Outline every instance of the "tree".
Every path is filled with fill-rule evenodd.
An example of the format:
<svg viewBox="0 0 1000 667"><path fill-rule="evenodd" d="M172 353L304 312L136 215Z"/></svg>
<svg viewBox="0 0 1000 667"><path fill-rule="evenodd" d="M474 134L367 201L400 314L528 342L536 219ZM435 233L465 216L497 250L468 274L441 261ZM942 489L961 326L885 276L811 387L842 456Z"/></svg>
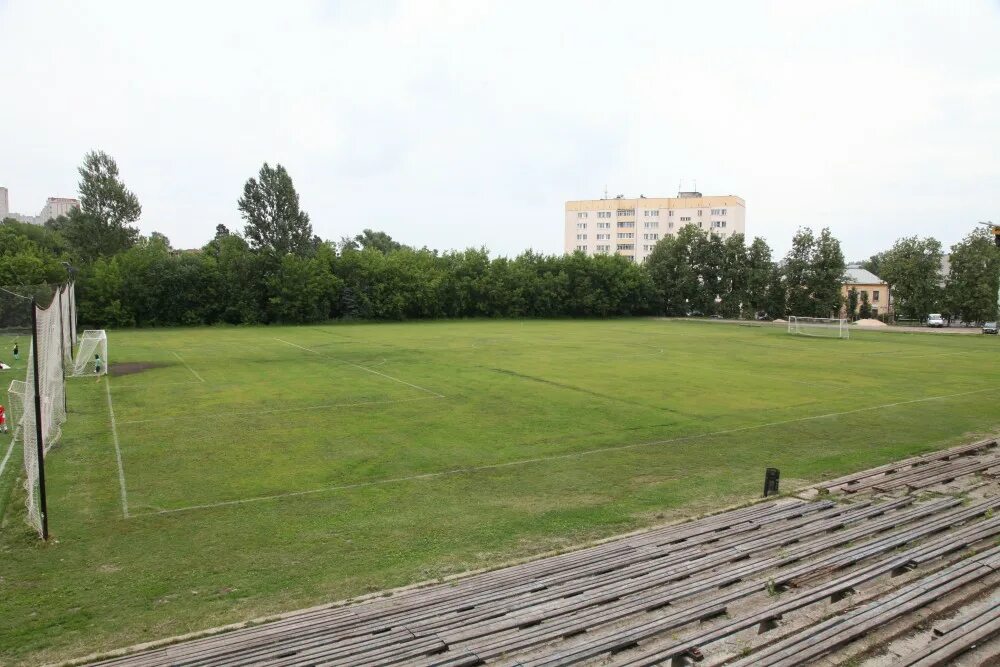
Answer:
<svg viewBox="0 0 1000 667"><path fill-rule="evenodd" d="M748 302L748 289L750 277L750 259L742 234L735 234L723 241L723 251L719 285L720 311L723 316L732 319L742 317L746 308L746 314L752 314Z"/></svg>
<svg viewBox="0 0 1000 667"><path fill-rule="evenodd" d="M950 312L961 317L964 322L982 322L995 319L997 315L997 301L1000 288L1000 250L995 246L992 235L985 229L977 229L951 248L950 271L945 289Z"/></svg>
<svg viewBox="0 0 1000 667"><path fill-rule="evenodd" d="M815 239L811 230L807 228L800 228L793 237L792 246L785 258L783 267L787 312L799 316L813 316L813 304L810 296L809 287L810 279L809 274Z"/></svg>
<svg viewBox="0 0 1000 667"><path fill-rule="evenodd" d="M841 289L846 268L843 254L838 240L834 238L828 228L824 228L817 238L810 229L800 228L793 238L792 248L786 256L784 264L785 282L787 293L787 309L791 314L805 316L828 317L840 310L842 303Z"/></svg>
<svg viewBox="0 0 1000 667"><path fill-rule="evenodd" d="M81 179L79 183L79 192L82 211L95 217L101 222L113 228L126 227L136 222L141 214L142 208L135 194L126 188L119 177L119 170L115 160L103 151L91 151L85 155L83 165L78 169Z"/></svg>
<svg viewBox="0 0 1000 667"><path fill-rule="evenodd" d="M384 254L404 248L403 244L395 241L387 233L380 231L374 231L370 229L364 229L362 233L357 235L352 239L353 247L360 249L374 249Z"/></svg>
<svg viewBox="0 0 1000 667"><path fill-rule="evenodd" d="M869 296L867 291L861 291L861 302L858 313L860 319L866 319L870 318L872 314L871 307L869 300Z"/></svg>
<svg viewBox="0 0 1000 667"><path fill-rule="evenodd" d="M694 266L693 247L704 233L691 225L686 225L675 235L667 235L657 243L644 264L652 280L654 291L653 303L655 311L666 315L677 316L685 316L696 298L699 287L699 277Z"/></svg>
<svg viewBox="0 0 1000 667"><path fill-rule="evenodd" d="M773 319L786 316L788 311L786 299L788 290L784 282L784 275L780 266L776 263L772 263L767 288L765 306L763 309L769 317Z"/></svg>
<svg viewBox="0 0 1000 667"><path fill-rule="evenodd" d="M764 312L768 312L768 290L772 275L773 265L770 246L761 238L756 237L747 250L747 275L746 300L749 312L753 314ZM776 318L784 312L773 314Z"/></svg>
<svg viewBox="0 0 1000 667"><path fill-rule="evenodd" d="M90 263L100 257L108 257L131 248L139 240L139 230L132 225L138 220L142 210L137 198L120 180L118 167L114 159L102 151L91 151L85 155L83 164L78 170L80 175L79 188L81 207L72 209L68 215L46 222L46 227L60 234L68 242L74 260L79 263Z"/></svg>
<svg viewBox="0 0 1000 667"><path fill-rule="evenodd" d="M308 214L300 210L299 199L290 175L280 163L273 168L265 162L259 171L259 180L252 177L246 182L242 196L238 201L238 207L246 223L244 232L252 249L280 257L289 253L304 256L311 254L315 249L312 230Z"/></svg>
<svg viewBox="0 0 1000 667"><path fill-rule="evenodd" d="M854 320L857 314L859 302L859 294L857 289L853 286L848 290L847 303L847 315L850 320Z"/></svg>
<svg viewBox="0 0 1000 667"><path fill-rule="evenodd" d="M891 249L880 254L878 265L882 273L876 274L888 283L893 296L895 312L901 317L909 319L922 319L932 312L938 312L943 295L940 284L941 248L940 242L930 237L922 239L915 236L898 239Z"/></svg>
<svg viewBox="0 0 1000 667"><path fill-rule="evenodd" d="M807 283L811 298L814 304L813 313L819 317L829 317L838 315L842 305L842 287L845 277L846 265L839 241L831 235L829 228L824 228L816 239L811 258Z"/></svg>

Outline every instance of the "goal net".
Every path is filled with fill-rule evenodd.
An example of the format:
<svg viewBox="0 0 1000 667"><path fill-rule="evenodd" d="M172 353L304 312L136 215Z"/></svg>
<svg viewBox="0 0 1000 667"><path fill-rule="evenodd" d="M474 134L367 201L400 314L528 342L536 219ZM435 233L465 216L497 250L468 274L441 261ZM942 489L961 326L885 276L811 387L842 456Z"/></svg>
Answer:
<svg viewBox="0 0 1000 667"><path fill-rule="evenodd" d="M108 374L108 353L106 332L102 330L85 330L80 339L76 359L73 365L73 376L77 377L95 374L100 363L100 375Z"/></svg>
<svg viewBox="0 0 1000 667"><path fill-rule="evenodd" d="M849 319L803 317L789 316L788 321L788 333L793 334L821 337L849 339Z"/></svg>

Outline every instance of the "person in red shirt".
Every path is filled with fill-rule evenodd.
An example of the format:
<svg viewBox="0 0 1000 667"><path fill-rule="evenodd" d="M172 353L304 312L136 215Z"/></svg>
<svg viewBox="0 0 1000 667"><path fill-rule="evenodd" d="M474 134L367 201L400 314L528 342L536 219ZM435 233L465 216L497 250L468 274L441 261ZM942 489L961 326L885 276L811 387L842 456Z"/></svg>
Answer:
<svg viewBox="0 0 1000 667"><path fill-rule="evenodd" d="M4 432L4 433L8 432L8 427L7 429L5 414L5 410L4 406L0 403L0 431Z"/></svg>

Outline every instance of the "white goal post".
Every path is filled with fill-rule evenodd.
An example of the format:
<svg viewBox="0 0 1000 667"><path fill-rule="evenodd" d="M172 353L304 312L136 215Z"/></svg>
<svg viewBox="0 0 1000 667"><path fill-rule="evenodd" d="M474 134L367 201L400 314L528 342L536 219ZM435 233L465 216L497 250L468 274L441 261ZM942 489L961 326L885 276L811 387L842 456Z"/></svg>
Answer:
<svg viewBox="0 0 1000 667"><path fill-rule="evenodd" d="M789 316L788 321L788 333L793 334L821 337L850 339L850 321L846 319L805 317Z"/></svg>
<svg viewBox="0 0 1000 667"><path fill-rule="evenodd" d="M80 339L77 350L77 355L74 363L72 376L76 377L92 375L96 372L98 358L100 361L100 374L104 375L108 373L108 352L106 331L102 330L85 330Z"/></svg>

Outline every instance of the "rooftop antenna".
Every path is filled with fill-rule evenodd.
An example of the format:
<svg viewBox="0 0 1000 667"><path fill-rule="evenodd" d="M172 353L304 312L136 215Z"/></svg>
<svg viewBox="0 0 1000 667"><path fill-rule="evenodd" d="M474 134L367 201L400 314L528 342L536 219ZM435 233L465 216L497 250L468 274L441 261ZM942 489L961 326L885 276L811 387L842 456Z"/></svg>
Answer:
<svg viewBox="0 0 1000 667"><path fill-rule="evenodd" d="M605 185L604 192L604 198L605 200L608 199L608 192L607 185Z"/></svg>

